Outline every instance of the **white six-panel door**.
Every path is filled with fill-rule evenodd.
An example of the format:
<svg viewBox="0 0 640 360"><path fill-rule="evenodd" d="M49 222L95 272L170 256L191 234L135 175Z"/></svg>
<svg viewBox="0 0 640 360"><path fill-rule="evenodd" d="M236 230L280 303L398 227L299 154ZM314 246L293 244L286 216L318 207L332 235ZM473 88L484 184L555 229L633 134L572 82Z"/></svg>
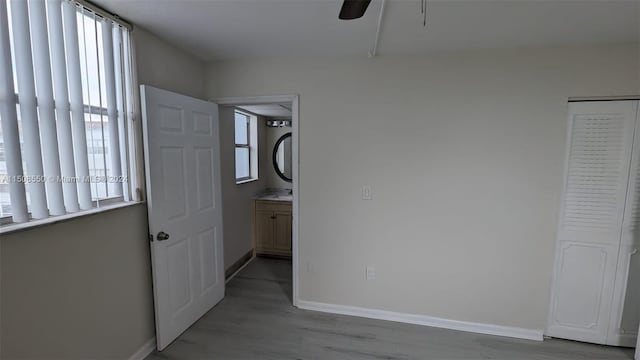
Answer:
<svg viewBox="0 0 640 360"><path fill-rule="evenodd" d="M141 89L149 227L152 238L151 245L155 306L157 349L162 350L192 324L224 297L224 283L219 141L218 106L212 103L143 85Z"/></svg>
<svg viewBox="0 0 640 360"><path fill-rule="evenodd" d="M603 344L613 342L618 315L616 309L626 296L618 294L627 281L622 279L624 271L619 265L619 258L629 257L630 251L620 244L623 236L633 240L632 230L634 221L629 208L635 206L627 203L628 186L636 119L637 102L600 102L596 103L573 103L569 104L568 149L564 190L562 195L554 270L554 275L547 334L551 336ZM637 329L637 319L627 314L622 322L634 322Z"/></svg>

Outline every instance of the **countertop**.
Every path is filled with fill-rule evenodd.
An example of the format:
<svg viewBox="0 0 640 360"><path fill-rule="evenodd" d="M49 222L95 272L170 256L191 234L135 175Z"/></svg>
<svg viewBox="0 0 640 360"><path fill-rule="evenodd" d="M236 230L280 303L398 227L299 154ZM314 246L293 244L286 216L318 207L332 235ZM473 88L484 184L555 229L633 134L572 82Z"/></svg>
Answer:
<svg viewBox="0 0 640 360"><path fill-rule="evenodd" d="M293 198L294 197L290 194L268 193L264 193L266 194L259 194L254 197L254 199L259 200L277 201L288 202L292 202Z"/></svg>

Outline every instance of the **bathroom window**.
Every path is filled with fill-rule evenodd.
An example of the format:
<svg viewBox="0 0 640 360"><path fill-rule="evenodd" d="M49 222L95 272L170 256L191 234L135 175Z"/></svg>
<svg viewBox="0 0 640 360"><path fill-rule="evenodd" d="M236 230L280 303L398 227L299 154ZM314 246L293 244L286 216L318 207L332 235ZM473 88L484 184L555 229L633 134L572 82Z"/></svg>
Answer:
<svg viewBox="0 0 640 360"><path fill-rule="evenodd" d="M235 113L235 163L236 183L238 184L258 179L257 168L257 120L255 116L236 110Z"/></svg>

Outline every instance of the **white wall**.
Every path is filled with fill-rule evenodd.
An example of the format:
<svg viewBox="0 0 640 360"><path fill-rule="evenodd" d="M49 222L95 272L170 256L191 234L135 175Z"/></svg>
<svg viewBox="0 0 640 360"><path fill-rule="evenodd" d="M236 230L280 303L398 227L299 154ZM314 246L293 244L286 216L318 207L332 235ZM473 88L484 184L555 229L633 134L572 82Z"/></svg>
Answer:
<svg viewBox="0 0 640 360"><path fill-rule="evenodd" d="M0 239L1 258L0 265L0 341L2 345L0 359L126 359L141 348L155 334L146 205L140 204L134 206L4 235ZM196 59L137 27L133 34L137 47L138 82L197 97L204 98L204 64Z"/></svg>
<svg viewBox="0 0 640 360"><path fill-rule="evenodd" d="M136 28L134 32L136 51L138 79L140 84L145 84L197 98L204 98L205 80L203 74L206 68L203 62L141 28Z"/></svg>
<svg viewBox="0 0 640 360"><path fill-rule="evenodd" d="M234 107L220 107L220 127L221 165L223 208L224 254L225 269L227 269L248 252L252 249L252 232L251 213L254 196L265 189L267 185L267 178L266 174L268 166L266 136L266 128L263 117L258 117L257 121L258 139L258 180L242 184L236 184L235 177L235 162Z"/></svg>
<svg viewBox="0 0 640 360"><path fill-rule="evenodd" d="M133 206L2 236L2 282L2 322L0 330L2 337L2 359L127 359L154 335L154 323L149 252L148 247L146 209L144 203Z"/></svg>
<svg viewBox="0 0 640 360"><path fill-rule="evenodd" d="M560 190L562 182L567 101L568 97L640 94L638 49L635 45L592 48L560 48L502 51L479 51L423 56L335 59L214 62L208 66L207 97L300 94L300 297L306 300L418 314L459 320L543 330L546 322ZM361 185L372 184L374 201L361 201ZM366 282L364 276L366 263L376 266L377 280Z"/></svg>

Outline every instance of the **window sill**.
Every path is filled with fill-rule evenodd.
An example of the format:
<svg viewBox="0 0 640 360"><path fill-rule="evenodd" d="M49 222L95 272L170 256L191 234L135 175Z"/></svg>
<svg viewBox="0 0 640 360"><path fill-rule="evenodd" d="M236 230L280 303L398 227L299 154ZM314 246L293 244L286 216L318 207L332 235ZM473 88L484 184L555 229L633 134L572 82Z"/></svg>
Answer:
<svg viewBox="0 0 640 360"><path fill-rule="evenodd" d="M38 227L62 222L81 217L93 215L117 209L143 204L145 202L133 201L128 202L123 202L107 205L101 207L58 216L54 216L43 219L33 220L22 223L12 223L0 226L0 235L3 235L19 231L27 230Z"/></svg>
<svg viewBox="0 0 640 360"><path fill-rule="evenodd" d="M239 185L248 183L260 180L257 178L250 178L252 179L247 179L239 181L236 181L236 185Z"/></svg>

